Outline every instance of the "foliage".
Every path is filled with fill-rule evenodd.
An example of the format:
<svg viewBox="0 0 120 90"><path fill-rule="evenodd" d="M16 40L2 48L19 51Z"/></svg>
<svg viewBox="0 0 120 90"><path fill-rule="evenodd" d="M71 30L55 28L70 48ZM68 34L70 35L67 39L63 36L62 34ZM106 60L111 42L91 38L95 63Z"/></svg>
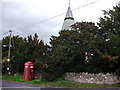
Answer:
<svg viewBox="0 0 120 90"><path fill-rule="evenodd" d="M90 53L94 53L93 52L94 47L92 46L94 42L92 40L96 37L94 36L98 34L94 32L98 30L94 23L90 22L82 22L80 23L76 23L76 24L72 26L75 27L80 28L76 30L76 29L69 31L71 30L64 30L59 32L60 35L58 37L52 36L51 41L51 51L49 56L50 60L48 66L48 68L44 70L47 72L46 77L48 79L54 79L61 76L66 72L70 71L75 72L86 72L87 70L87 61L85 59L85 54L86 52ZM90 59L90 56L89 57Z"/></svg>
<svg viewBox="0 0 120 90"><path fill-rule="evenodd" d="M104 17L102 18L100 18L100 22L98 23L100 30L100 34L102 35L101 40L105 42L104 43L105 45L101 47L104 49L99 49L101 48L97 47L99 50L99 51L102 55L102 56L101 60L102 58L106 63L108 67L105 68L109 70L103 71L106 72L112 72L120 75L120 70L119 66L120 62L120 53L119 55L120 51L120 16L119 18L120 14L120 7L116 6L117 7L113 7L113 10L105 11L104 12Z"/></svg>
<svg viewBox="0 0 120 90"><path fill-rule="evenodd" d="M9 66L7 59L8 47L3 47L3 56L2 54L3 62L3 73L6 72L6 68L9 67L10 67L11 73L13 74L18 72L19 73L23 73L24 63L28 61L30 61L34 62L36 66L35 69L35 70L39 70L40 69L39 65L41 61L42 60L46 58L47 49L47 45L44 45L44 43L41 39L41 42L38 38L37 34L34 34L33 38L30 34L30 36L27 37L29 38L23 38L19 36L13 36L12 39L11 56L10 54L11 57L10 64ZM3 45L7 45L9 40L9 36L4 38L3 37L2 43L3 41Z"/></svg>

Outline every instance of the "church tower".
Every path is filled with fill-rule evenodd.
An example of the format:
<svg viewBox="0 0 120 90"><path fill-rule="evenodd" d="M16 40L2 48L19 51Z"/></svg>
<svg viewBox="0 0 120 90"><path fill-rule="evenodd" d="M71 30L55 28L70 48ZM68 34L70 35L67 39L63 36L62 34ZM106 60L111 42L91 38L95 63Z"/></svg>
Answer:
<svg viewBox="0 0 120 90"><path fill-rule="evenodd" d="M72 12L70 5L70 0L69 0L69 4L68 8L64 21L62 28L62 30L71 30L71 27L69 27L75 23Z"/></svg>

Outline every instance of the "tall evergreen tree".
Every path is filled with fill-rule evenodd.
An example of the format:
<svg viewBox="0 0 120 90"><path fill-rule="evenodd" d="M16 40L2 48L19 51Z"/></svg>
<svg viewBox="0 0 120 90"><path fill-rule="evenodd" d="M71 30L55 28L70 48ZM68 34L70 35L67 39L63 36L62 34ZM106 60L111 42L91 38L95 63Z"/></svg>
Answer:
<svg viewBox="0 0 120 90"><path fill-rule="evenodd" d="M102 37L101 38L102 41L104 41L104 43L101 43L106 45L102 46L103 49L100 49L100 47L98 47L100 51L101 55L102 53L102 57L104 60L104 62L107 62L107 66L109 67L107 67L105 72L115 72L119 74L120 74L119 63L120 65L120 60L119 56L120 58L119 52L120 54L120 7L118 6L114 6L116 7L112 7L114 8L108 11L104 11L104 17L102 18L100 18L100 22L98 24L100 28L100 32L99 32ZM100 46L100 43L99 44Z"/></svg>
<svg viewBox="0 0 120 90"><path fill-rule="evenodd" d="M19 36L13 36L12 39L11 56L10 54L10 67L9 65L12 74L19 72L17 73L23 73L24 63L28 61L31 61L35 63L35 70L39 72L41 69L40 64L42 61L43 63L46 58L47 52L47 47L48 47L46 44L45 46L43 41L38 39L38 36L35 32L34 36L30 35L30 36L27 37L29 38L23 38ZM3 52L2 56L3 60L3 72L6 72L6 69L8 66L7 56L8 52L8 47L4 48L3 47ZM7 45L9 41L9 37L5 37L5 39L4 37L2 41L3 43L3 44Z"/></svg>

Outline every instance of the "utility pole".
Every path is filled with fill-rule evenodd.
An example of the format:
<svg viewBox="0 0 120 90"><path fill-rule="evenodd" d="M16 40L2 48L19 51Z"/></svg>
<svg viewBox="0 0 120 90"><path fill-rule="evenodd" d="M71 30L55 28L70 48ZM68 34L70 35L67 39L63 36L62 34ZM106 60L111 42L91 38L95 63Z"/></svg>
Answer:
<svg viewBox="0 0 120 90"><path fill-rule="evenodd" d="M10 53L11 48L10 50L11 46L11 42L12 30L9 30L10 36L9 35L9 39L8 52L8 57L7 62L8 60L8 64L7 71L8 69L8 74L11 74L10 69L10 55L11 51Z"/></svg>

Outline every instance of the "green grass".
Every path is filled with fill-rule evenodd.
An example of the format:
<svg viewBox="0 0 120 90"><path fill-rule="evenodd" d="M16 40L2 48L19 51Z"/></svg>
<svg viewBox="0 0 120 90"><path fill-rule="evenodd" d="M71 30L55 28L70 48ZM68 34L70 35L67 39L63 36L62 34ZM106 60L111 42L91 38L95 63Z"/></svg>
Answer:
<svg viewBox="0 0 120 90"><path fill-rule="evenodd" d="M33 79L35 80L29 81L23 80L23 76L18 75L20 76L13 76L7 75L3 75L2 78L3 80L7 80L14 81L23 82L33 84L41 84L46 82L45 80L37 79Z"/></svg>
<svg viewBox="0 0 120 90"><path fill-rule="evenodd" d="M62 87L77 88L115 88L120 87L120 84L106 85L91 84L83 84L79 83L66 80L65 80L61 78L60 78L55 81L51 81L49 82L45 80L39 79L35 79L31 81L27 81L23 80L23 77L21 76L13 76L3 75L2 78L3 80L7 80L14 81L23 82L32 84L41 85L53 86L58 87Z"/></svg>

